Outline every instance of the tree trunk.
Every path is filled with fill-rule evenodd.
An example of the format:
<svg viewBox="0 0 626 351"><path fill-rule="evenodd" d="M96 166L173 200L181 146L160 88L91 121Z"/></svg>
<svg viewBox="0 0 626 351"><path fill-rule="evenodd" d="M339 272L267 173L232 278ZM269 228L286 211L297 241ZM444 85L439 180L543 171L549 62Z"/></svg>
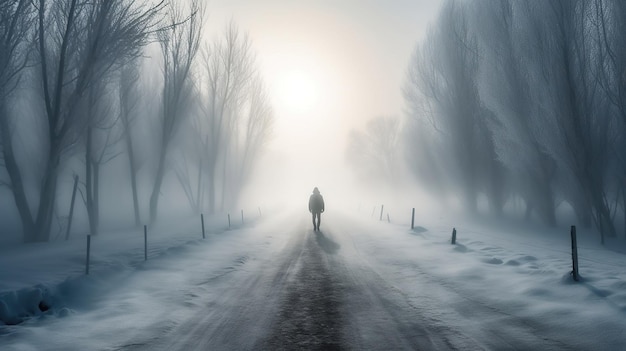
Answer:
<svg viewBox="0 0 626 351"><path fill-rule="evenodd" d="M208 207L209 213L214 213L215 209L215 186L216 178L215 180L216 167L215 156L211 154L207 168L208 172L207 192L208 196Z"/></svg>
<svg viewBox="0 0 626 351"><path fill-rule="evenodd" d="M536 192L537 202L538 203L537 210L540 217L544 222L547 225L551 227L556 227L556 214L555 201L552 189L550 184L545 182L537 181L538 191Z"/></svg>
<svg viewBox="0 0 626 351"><path fill-rule="evenodd" d="M90 234L97 235L97 228L95 225L95 212L94 208L93 187L94 187L93 180L93 163L91 155L92 151L92 127L88 125L86 133L86 140L85 163L85 177L86 199L86 206L88 215Z"/></svg>
<svg viewBox="0 0 626 351"><path fill-rule="evenodd" d="M60 161L59 146L54 142L52 142L47 163L46 172L44 178L43 186L40 192L39 204L35 226L35 232L34 241L41 242L45 242L49 240L53 212L55 203L56 195L58 168Z"/></svg>
<svg viewBox="0 0 626 351"><path fill-rule="evenodd" d="M78 175L74 175L74 181L71 200L67 226L65 240L69 240L70 232L73 219L73 215L75 204L75 199L78 185L79 177Z"/></svg>
<svg viewBox="0 0 626 351"><path fill-rule="evenodd" d="M5 167L9 176L11 184L11 188L16 206L19 214L22 226L23 238L24 242L30 242L35 241L35 225L32 214L29 207L21 174L12 146L12 138L9 129L8 117L5 113L4 105L0 104L0 119L0 134Z"/></svg>
<svg viewBox="0 0 626 351"><path fill-rule="evenodd" d="M603 191L594 191L592 195L593 206L594 208L593 214L596 225L601 232L601 234L610 237L615 237L616 233L615 226L612 219L610 209Z"/></svg>
<svg viewBox="0 0 626 351"><path fill-rule="evenodd" d="M203 157L201 154L198 158L198 172L197 176L196 193L196 197L194 207L194 209L196 213L197 214L201 213L202 194L202 181L203 161Z"/></svg>
<svg viewBox="0 0 626 351"><path fill-rule="evenodd" d="M95 231L95 234L99 233L99 178L100 164L94 161L93 166L93 186L92 190L93 194L93 220L94 224L93 227Z"/></svg>
<svg viewBox="0 0 626 351"><path fill-rule="evenodd" d="M227 151L225 151L222 167L222 185L221 192L220 207L220 211L224 212L225 204L227 187L231 185L228 183L227 172L227 164L228 158Z"/></svg>
<svg viewBox="0 0 626 351"><path fill-rule="evenodd" d="M158 203L165 170L165 150L167 150L167 146L165 144L161 149L157 171L155 181L151 195L150 200L150 222L153 223L157 220Z"/></svg>
<svg viewBox="0 0 626 351"><path fill-rule="evenodd" d="M129 128L127 127L125 134L125 139L127 147L129 162L130 173L131 187L133 199L134 210L135 226L138 228L141 224L139 208L138 196L137 183L136 179L137 175L137 168L132 141Z"/></svg>
<svg viewBox="0 0 626 351"><path fill-rule="evenodd" d="M87 127L86 156L85 160L86 168L86 175L87 209L89 222L90 232L93 236L99 234L99 164L91 157L93 149L93 127Z"/></svg>

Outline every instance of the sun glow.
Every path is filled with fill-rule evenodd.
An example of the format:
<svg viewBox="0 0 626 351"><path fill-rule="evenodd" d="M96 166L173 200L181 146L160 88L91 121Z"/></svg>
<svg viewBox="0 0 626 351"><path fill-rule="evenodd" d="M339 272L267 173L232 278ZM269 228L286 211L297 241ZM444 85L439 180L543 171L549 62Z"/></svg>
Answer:
<svg viewBox="0 0 626 351"><path fill-rule="evenodd" d="M292 69L282 73L280 77L277 77L277 101L279 108L290 114L299 114L309 112L315 107L318 101L318 83L312 74L306 70L298 69Z"/></svg>

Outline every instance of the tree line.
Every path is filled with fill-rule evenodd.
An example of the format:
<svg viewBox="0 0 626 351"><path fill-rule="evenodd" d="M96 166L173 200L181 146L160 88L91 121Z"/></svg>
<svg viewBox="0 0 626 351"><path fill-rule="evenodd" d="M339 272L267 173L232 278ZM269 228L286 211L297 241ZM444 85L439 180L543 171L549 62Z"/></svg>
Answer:
<svg viewBox="0 0 626 351"><path fill-rule="evenodd" d="M626 3L619 0L489 0L473 2L446 0L424 41L415 50L408 68L404 91L411 124L405 140L412 172L435 191L455 193L470 212L476 212L479 195L486 197L491 214L500 216L506 203L516 199L524 204L527 219L534 215L550 226L557 224L557 207L563 203L570 204L581 224L595 227L602 236L616 236L619 227L626 229L626 161L623 151L626 145L626 48L622 43L626 38Z"/></svg>
<svg viewBox="0 0 626 351"><path fill-rule="evenodd" d="M148 212L150 221L156 221L164 182L175 181L186 195L191 210L197 213L206 210L211 212L234 204L250 175L261 150L271 131L273 112L263 80L258 70L251 41L232 21L217 40L207 38L204 30L207 11L202 1L62 0L5 0L0 3L0 183L12 195L19 217L25 242L49 241L53 222L60 222L57 209L59 176L70 171L78 174L91 234L97 234L100 226L100 198L102 169L114 159L126 158L128 173L116 172L116 183L130 186L129 197L119 201L133 204L135 225L140 225L142 212ZM150 195L143 199L138 188L145 178L151 183Z"/></svg>

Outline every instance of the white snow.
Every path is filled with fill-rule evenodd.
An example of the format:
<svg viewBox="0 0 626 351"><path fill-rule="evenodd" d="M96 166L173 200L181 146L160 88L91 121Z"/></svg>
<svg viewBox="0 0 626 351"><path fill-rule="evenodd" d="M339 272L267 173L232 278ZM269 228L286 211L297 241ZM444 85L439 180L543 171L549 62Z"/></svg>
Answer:
<svg viewBox="0 0 626 351"><path fill-rule="evenodd" d="M626 258L623 253L608 250L600 245L596 237L587 235L579 227L578 234L578 246L580 281L575 283L570 274L572 269L571 246L569 228L555 229L513 229L502 226L489 226L466 222L457 226L457 245L451 245L452 224L431 223L412 231L407 230L408 223L398 225L376 222L370 230L360 230L356 242L369 264L418 306L424 306L424 297L440 296L436 301L426 300L436 321L444 321L447 326L460 332L470 330L468 334L474 339L486 338L482 331L490 327L503 334L516 332L516 326L499 325L498 315L513 315L523 317L529 325L536 325L546 336L561 340L568 340L582 349L607 350L626 349L626 273L623 269L626 265ZM465 311L463 304L470 306Z"/></svg>
<svg viewBox="0 0 626 351"><path fill-rule="evenodd" d="M439 219L417 215L419 227L411 232L407 219L398 223L379 222L362 213L328 213L323 215L322 230L332 231L340 252L354 261L369 267L406 298L428 323L441 327L441 331L461 340L472 339L489 348L494 329L504 339L513 335L518 339L537 339L528 330L541 331L541 336L551 340L567 340L581 349L608 350L626 349L626 260L624 254L608 250L579 228L580 283L572 281L569 229L518 228ZM303 235L293 223L309 223L304 214L287 211L278 215L264 214L262 220L227 230L224 216L207 219L207 239L201 239L199 219L188 219L183 225L171 223L149 231L149 260L143 261L143 230L102 234L92 239L91 275L84 276L85 237L76 237L69 241L0 248L0 317L5 321L25 319L20 325L0 325L0 350L35 350L58 349L68 350L107 349L124 346L128 340L148 340L172 328L203 306L220 303L219 294L228 290L232 273L253 274L259 261L278 254L290 235ZM457 230L457 245L449 244L453 225ZM37 306L42 301L51 306L49 311L41 312ZM518 324L511 324L508 316L517 316Z"/></svg>

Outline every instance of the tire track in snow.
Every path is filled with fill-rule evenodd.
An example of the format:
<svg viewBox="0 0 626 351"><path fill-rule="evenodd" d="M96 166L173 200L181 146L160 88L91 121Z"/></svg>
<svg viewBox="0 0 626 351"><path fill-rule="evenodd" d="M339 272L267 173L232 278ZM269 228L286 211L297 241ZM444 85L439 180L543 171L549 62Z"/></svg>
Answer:
<svg viewBox="0 0 626 351"><path fill-rule="evenodd" d="M297 233L302 236L299 243L299 254L292 256L290 266L298 267L292 273L283 295L277 320L273 323L270 334L265 340L261 341L256 349L289 350L299 349L316 350L337 350L344 349L341 333L341 318L339 309L341 290L337 283L328 260L316 243L316 237L322 234L306 231L304 235Z"/></svg>
<svg viewBox="0 0 626 351"><path fill-rule="evenodd" d="M184 320L177 322L175 326L167 329L157 328L152 332L152 337L147 340L131 340L125 344L112 349L121 351L154 350L251 350L259 339L268 333L267 328L272 322L281 293L295 269L294 263L298 261L290 259L292 255L299 255L296 238L291 238L275 258L271 251L249 253L248 259L242 261L240 256L235 258L231 265L206 276L196 278L193 285L197 295L212 295L206 303L197 306L197 312Z"/></svg>
<svg viewBox="0 0 626 351"><path fill-rule="evenodd" d="M240 263L238 268L216 276L199 278L200 287L209 291L214 298L198 309L197 313L149 340L132 340L118 350L207 350L212 349L263 350L289 350L296 349L319 350L471 350L491 347L466 336L445 323L448 314L461 312L448 308L442 313L435 308L447 304L441 300L451 296L455 302L460 300L457 293L440 284L441 296L431 296L425 292L422 300L417 305L413 296L408 296L387 277L376 270L365 253L360 252L354 240L354 227L348 230L330 225L320 233L308 230L308 221L300 220L297 225L279 225L275 237L288 239L280 251L251 254L249 258ZM421 271L418 284L435 283ZM515 348L499 341L496 345ZM482 310L487 314L494 311Z"/></svg>
<svg viewBox="0 0 626 351"><path fill-rule="evenodd" d="M289 350L296 349L319 350L449 350L454 348L443 335L428 328L425 319L420 317L397 291L354 254L349 247L343 247L338 243L346 241L345 234L335 231L331 228L320 232L306 231L303 236L301 253L296 259L298 268L286 288L278 318L271 327L272 333L254 349Z"/></svg>

